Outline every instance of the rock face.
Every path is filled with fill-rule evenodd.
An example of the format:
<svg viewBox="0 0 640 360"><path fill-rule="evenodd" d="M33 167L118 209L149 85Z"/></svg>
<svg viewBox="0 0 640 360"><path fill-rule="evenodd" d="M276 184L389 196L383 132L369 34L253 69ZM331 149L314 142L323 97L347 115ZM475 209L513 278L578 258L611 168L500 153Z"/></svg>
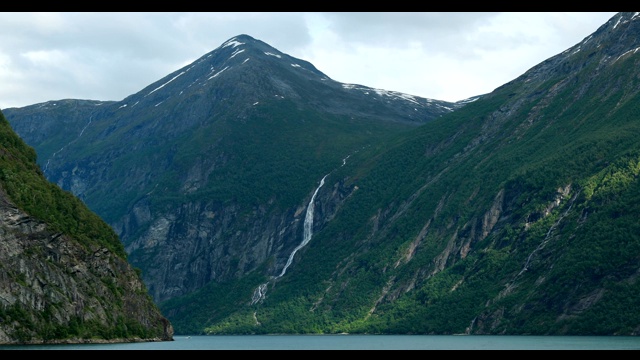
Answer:
<svg viewBox="0 0 640 360"><path fill-rule="evenodd" d="M135 324L148 328L147 332L154 337L144 340L163 341L172 340L173 332L171 324L150 304L146 289L135 271L125 260L118 257L105 248L84 248L65 235L50 231L46 224L31 217L20 210L8 200L4 191L0 191L0 304L3 309L0 324L0 343L63 341L73 342L73 338L57 339L55 330L71 332L67 329L73 323L91 323L113 329L121 324ZM52 329L51 333L41 334L39 329ZM126 338L114 338L113 341L133 341Z"/></svg>
<svg viewBox="0 0 640 360"><path fill-rule="evenodd" d="M240 216L236 207L221 207L209 202L188 203L172 212L156 216L148 230L141 236L127 246L127 250L135 256L140 263L159 264L155 267L148 267L146 271L147 278L156 280L149 283L149 291L158 302L190 293L213 281L228 281L249 271L276 254L284 254L269 264L271 274L281 270L286 261L285 250L295 247L294 242L302 225L302 218L291 213L273 214L266 216L265 208L258 207L249 213ZM159 253L153 249L162 249Z"/></svg>
<svg viewBox="0 0 640 360"><path fill-rule="evenodd" d="M32 343L162 341L173 340L173 327L153 303L138 273L123 256L96 242L82 243L72 236L56 230L47 223L28 214L17 206L7 194L6 188L17 188L11 181L22 175L6 165L20 161L19 152L12 148L10 142L18 142L16 134L12 135L4 116L0 112L0 123L3 141L0 148L0 153L3 166L0 184L0 344ZM45 182L41 174L34 174L30 177ZM41 195L40 191L31 191L34 197ZM25 171L30 167L17 165ZM34 205L45 207L43 202Z"/></svg>

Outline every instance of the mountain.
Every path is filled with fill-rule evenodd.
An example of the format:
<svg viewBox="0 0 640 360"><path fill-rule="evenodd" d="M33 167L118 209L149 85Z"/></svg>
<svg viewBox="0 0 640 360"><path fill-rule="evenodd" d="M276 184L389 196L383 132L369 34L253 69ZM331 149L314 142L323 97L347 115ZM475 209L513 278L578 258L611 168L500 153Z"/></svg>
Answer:
<svg viewBox="0 0 640 360"><path fill-rule="evenodd" d="M0 111L0 344L14 344L18 343L163 341L172 340L173 332L171 324L161 313L150 297L138 273L128 264L123 246L112 229L75 197L45 179L36 162L36 152L18 137Z"/></svg>
<svg viewBox="0 0 640 360"><path fill-rule="evenodd" d="M418 126L464 106L467 102L451 103L353 84L343 84L330 79L308 62L289 56L250 36L240 34L194 62L118 102L68 99L3 110L16 133L37 149L40 166L48 179L77 196L112 226L125 246L131 263L142 270L143 278L156 302L190 294L211 283L221 283L259 274L264 277L279 274L302 236L304 209L321 177L342 164L345 158L386 138L415 130Z"/></svg>
<svg viewBox="0 0 640 360"><path fill-rule="evenodd" d="M79 196L117 231L133 264L141 268L151 293L178 333L239 334L312 333L609 335L640 335L639 229L640 175L640 72L640 14L620 12L575 46L543 62L492 92L453 105L421 98L415 102L425 105L423 117L408 116L421 109L407 96L392 97L325 79L309 64L288 57L247 36L233 38L206 56L119 103L69 100L5 110L10 124L44 158L40 163L47 177ZM205 62L211 70L185 87L186 76ZM172 85L172 92L138 107ZM56 130L68 125L77 131L65 136Z"/></svg>

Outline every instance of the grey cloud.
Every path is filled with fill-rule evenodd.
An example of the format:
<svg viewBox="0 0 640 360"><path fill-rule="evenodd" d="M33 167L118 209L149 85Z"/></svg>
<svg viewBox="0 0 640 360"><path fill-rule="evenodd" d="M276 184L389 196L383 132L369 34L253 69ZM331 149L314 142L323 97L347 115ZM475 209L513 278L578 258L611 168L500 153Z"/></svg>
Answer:
<svg viewBox="0 0 640 360"><path fill-rule="evenodd" d="M468 13L458 12L450 13L428 12L370 12L366 13L322 13L329 20L331 29L337 33L346 41L353 41L369 45L400 47L404 47L411 42L420 42L425 47L434 42L445 43L452 39L458 39L478 26L488 22L499 13Z"/></svg>

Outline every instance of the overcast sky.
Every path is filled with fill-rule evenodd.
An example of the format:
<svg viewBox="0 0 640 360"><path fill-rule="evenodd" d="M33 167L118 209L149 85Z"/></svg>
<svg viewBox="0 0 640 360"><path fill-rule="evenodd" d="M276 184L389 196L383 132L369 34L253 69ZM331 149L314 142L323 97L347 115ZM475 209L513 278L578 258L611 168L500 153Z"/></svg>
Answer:
<svg viewBox="0 0 640 360"><path fill-rule="evenodd" d="M522 74L530 68L580 42L616 14L611 12L532 13L528 12L504 13L439 13L433 12L319 13L268 12L254 13L121 12L105 13L57 13L1 12L0 20L0 109L25 106L47 101L64 99L121 100L204 55L236 35L246 34L263 41L284 53L310 62L333 80L453 102L489 92Z"/></svg>

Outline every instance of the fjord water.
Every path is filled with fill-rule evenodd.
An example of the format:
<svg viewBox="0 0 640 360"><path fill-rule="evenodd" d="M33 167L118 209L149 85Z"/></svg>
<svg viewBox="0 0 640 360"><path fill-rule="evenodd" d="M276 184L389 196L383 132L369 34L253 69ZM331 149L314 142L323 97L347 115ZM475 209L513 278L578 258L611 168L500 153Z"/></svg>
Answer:
<svg viewBox="0 0 640 360"><path fill-rule="evenodd" d="M217 335L215 336L176 336L172 342L162 342L110 344L54 345L0 346L0 350L640 350L640 336L531 336L483 335L457 336L435 335L228 335Z"/></svg>

